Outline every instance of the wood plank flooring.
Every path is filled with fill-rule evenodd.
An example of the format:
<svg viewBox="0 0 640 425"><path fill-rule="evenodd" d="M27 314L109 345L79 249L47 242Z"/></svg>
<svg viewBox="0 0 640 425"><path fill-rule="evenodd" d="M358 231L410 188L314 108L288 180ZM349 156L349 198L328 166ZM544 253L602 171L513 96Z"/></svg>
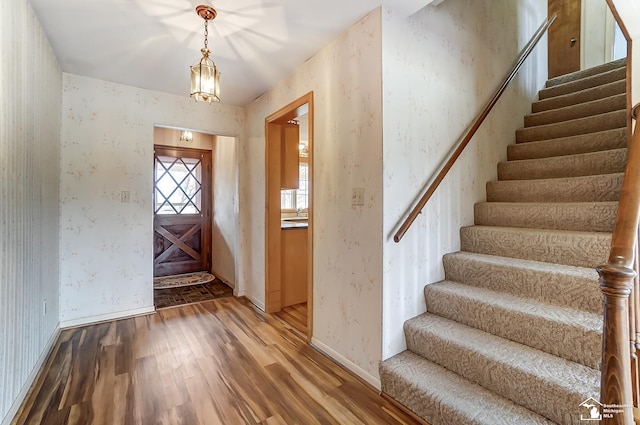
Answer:
<svg viewBox="0 0 640 425"><path fill-rule="evenodd" d="M417 424L412 418L381 397L373 390L308 345L293 331L272 316L264 314L245 301L230 297L163 310L151 315L109 322L63 331L44 369L12 424L55 424L218 425L263 424L267 425L350 424Z"/></svg>
<svg viewBox="0 0 640 425"><path fill-rule="evenodd" d="M285 307L281 309L282 310L274 314L275 316L281 319L302 333L302 335L306 336L308 332L307 323L307 303L305 302Z"/></svg>

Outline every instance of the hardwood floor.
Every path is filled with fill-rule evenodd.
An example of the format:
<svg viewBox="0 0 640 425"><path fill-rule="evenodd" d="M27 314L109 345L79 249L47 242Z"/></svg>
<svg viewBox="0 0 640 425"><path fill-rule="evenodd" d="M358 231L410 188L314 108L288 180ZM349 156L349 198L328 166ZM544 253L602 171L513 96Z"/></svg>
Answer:
<svg viewBox="0 0 640 425"><path fill-rule="evenodd" d="M274 314L275 316L281 319L296 329L301 332L302 335L306 336L308 332L307 323L307 303L305 302L285 307L281 309L282 310Z"/></svg>
<svg viewBox="0 0 640 425"><path fill-rule="evenodd" d="M373 390L305 343L297 334L270 315L265 315L243 300L230 297L163 310L155 314L63 331L44 369L12 424L70 424L201 425L216 424L231 425L254 424L282 425L301 424L417 424L412 418L381 397Z"/></svg>

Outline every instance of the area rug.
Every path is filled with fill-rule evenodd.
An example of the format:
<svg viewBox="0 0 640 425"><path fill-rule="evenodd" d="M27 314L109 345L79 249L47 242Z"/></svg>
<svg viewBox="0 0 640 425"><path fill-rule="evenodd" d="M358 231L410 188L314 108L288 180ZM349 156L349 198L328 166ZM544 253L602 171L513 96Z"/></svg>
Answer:
<svg viewBox="0 0 640 425"><path fill-rule="evenodd" d="M217 278L213 281L208 283L188 286L154 290L154 304L157 310L167 308L197 303L225 297L233 296L233 289Z"/></svg>
<svg viewBox="0 0 640 425"><path fill-rule="evenodd" d="M198 272L194 273L190 273L178 275L159 277L154 278L154 289L164 289L205 284L213 281L216 277L211 274L206 272Z"/></svg>

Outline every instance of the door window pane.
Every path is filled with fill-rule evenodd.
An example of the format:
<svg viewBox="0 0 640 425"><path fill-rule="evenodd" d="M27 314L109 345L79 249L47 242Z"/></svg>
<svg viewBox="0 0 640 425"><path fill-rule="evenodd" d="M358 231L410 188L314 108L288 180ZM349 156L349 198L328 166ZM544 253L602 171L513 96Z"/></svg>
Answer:
<svg viewBox="0 0 640 425"><path fill-rule="evenodd" d="M177 158L161 156L155 156L155 171L154 210L156 214L201 214L201 191L202 167L200 159L192 158Z"/></svg>

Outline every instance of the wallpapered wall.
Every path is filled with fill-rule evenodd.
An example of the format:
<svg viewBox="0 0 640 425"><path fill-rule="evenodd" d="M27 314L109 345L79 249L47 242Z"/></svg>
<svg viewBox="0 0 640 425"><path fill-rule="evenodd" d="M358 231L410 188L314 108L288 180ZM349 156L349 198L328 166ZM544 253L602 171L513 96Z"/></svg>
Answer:
<svg viewBox="0 0 640 425"><path fill-rule="evenodd" d="M26 0L3 1L0 5L0 91L0 246L0 422L10 421L27 389L56 334L58 319L58 222L59 139L61 98L61 72L57 61L39 24Z"/></svg>
<svg viewBox="0 0 640 425"><path fill-rule="evenodd" d="M213 178L213 190L212 263L212 271L218 277L232 286L236 288L236 248L238 225L238 207L237 196L238 186L237 182L238 176L238 164L237 159L238 139L233 137L217 136L214 140L212 156Z"/></svg>
<svg viewBox="0 0 640 425"><path fill-rule="evenodd" d="M382 152L381 70L380 10L376 10L356 24L296 70L294 74L273 88L247 108L247 138L240 148L240 279L248 296L258 304L264 304L265 240L265 159L264 120L269 115L310 91L314 91L315 108L314 171L311 184L315 192L313 215L314 230L313 329L314 343L375 384L381 351L381 304ZM365 188L365 206L352 207L350 199L352 188Z"/></svg>
<svg viewBox="0 0 640 425"><path fill-rule="evenodd" d="M436 7L427 7L405 21L386 9L383 15L383 49L384 173L384 299L383 359L406 348L401 326L405 320L424 311L423 286L443 278L442 254L459 250L459 227L473 224L473 203L485 200L485 182L496 179L496 162L506 159L506 146L515 141L515 130L523 125L523 115L530 111L530 103L546 80L546 38L542 39L536 50L498 104L420 216L398 245L392 239L400 219L451 149L503 79L520 51L546 17L546 0L497 1L449 0Z"/></svg>
<svg viewBox="0 0 640 425"><path fill-rule="evenodd" d="M640 100L640 42L637 41L640 40L640 8L636 0L612 0L612 1L626 28L629 36L634 42L632 45L632 61L631 66L632 74L631 78L632 84L632 105L636 105Z"/></svg>
<svg viewBox="0 0 640 425"><path fill-rule="evenodd" d="M613 43L614 18L606 1L594 0L582 0L581 45L581 68L585 69L599 65L608 62L613 59L611 55L613 52L610 44Z"/></svg>
<svg viewBox="0 0 640 425"><path fill-rule="evenodd" d="M154 125L199 129L208 133L243 136L244 109L217 104L196 103L188 98L140 89L64 73L63 78L63 98L61 146L60 212L61 216L60 253L60 319L63 326L148 311L153 308L152 291L152 241L153 135ZM130 203L120 203L121 191L130 191Z"/></svg>

